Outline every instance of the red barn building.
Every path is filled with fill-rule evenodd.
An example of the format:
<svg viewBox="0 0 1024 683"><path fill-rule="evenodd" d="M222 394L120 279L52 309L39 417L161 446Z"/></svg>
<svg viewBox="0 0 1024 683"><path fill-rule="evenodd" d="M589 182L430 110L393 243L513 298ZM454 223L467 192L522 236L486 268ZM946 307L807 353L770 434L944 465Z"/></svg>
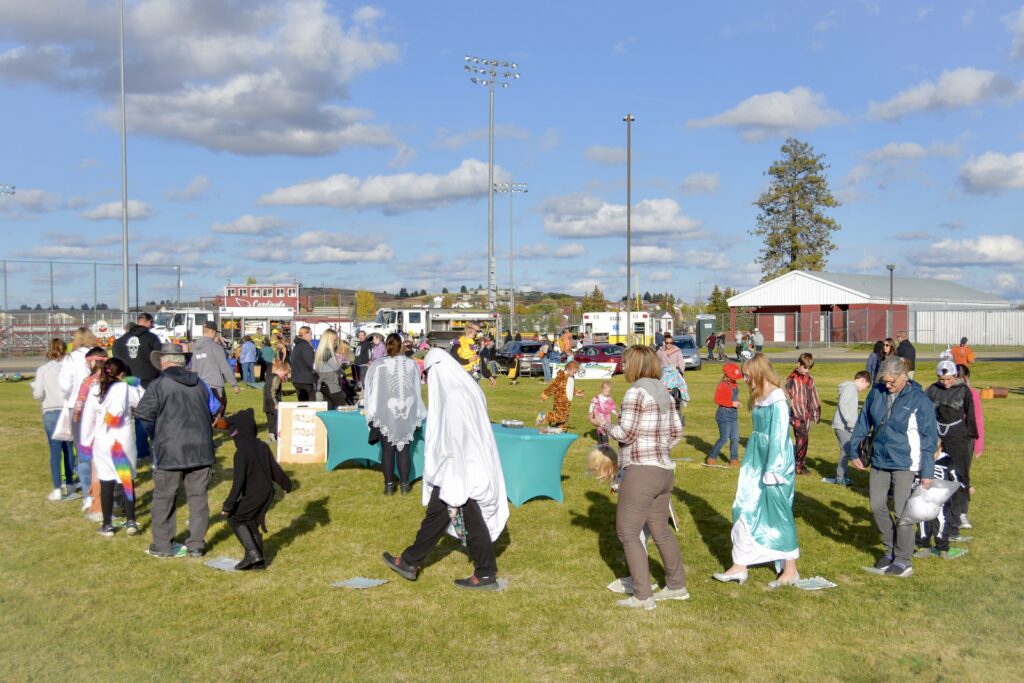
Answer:
<svg viewBox="0 0 1024 683"><path fill-rule="evenodd" d="M890 276L878 275L793 271L729 298L731 329L736 330L736 309L751 310L755 316L754 326L760 329L767 342L808 343L845 343L872 342L904 330L913 341L935 331L918 329L919 312L961 310L1007 310L1011 305L1005 299L949 281L933 279L896 277L892 279L892 302L890 307Z"/></svg>

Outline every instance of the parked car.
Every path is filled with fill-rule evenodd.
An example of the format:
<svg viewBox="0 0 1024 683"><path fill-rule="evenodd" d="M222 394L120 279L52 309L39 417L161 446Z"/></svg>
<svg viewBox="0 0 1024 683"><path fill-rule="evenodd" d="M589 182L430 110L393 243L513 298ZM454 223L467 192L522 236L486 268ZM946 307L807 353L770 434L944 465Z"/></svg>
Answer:
<svg viewBox="0 0 1024 683"><path fill-rule="evenodd" d="M545 342L529 340L513 341L506 342L505 346L495 354L495 359L500 369L506 373L513 364L517 357L520 363L519 376L532 376L536 373L543 374L543 369L541 361L536 354Z"/></svg>
<svg viewBox="0 0 1024 683"><path fill-rule="evenodd" d="M684 357L684 362L686 370L700 370L702 366L701 357L701 348L697 346L695 339L687 334L679 337L674 337L675 344Z"/></svg>
<svg viewBox="0 0 1024 683"><path fill-rule="evenodd" d="M614 372L616 375L622 373L622 354L625 349L621 346L610 344L594 344L590 345L585 345L575 352L574 359L581 363L615 363L616 366Z"/></svg>

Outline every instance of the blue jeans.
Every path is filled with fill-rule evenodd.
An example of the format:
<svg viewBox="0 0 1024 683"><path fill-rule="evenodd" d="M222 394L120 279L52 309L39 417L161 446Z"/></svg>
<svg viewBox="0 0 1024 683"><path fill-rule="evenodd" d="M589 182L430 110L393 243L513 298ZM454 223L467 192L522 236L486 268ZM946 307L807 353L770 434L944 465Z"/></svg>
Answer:
<svg viewBox="0 0 1024 683"><path fill-rule="evenodd" d="M254 370L255 362L246 362L241 364L242 370L242 381L246 383L255 383Z"/></svg>
<svg viewBox="0 0 1024 683"><path fill-rule="evenodd" d="M139 419L134 420L137 455L137 459L144 459L150 457L151 451L150 452L149 438L144 423Z"/></svg>
<svg viewBox="0 0 1024 683"><path fill-rule="evenodd" d="M68 485L72 484L74 469L72 443L67 441L55 441L51 437L61 413L60 409L42 412L42 419L50 450L50 466L53 489L60 488L61 484L61 465L63 460L64 475L65 481Z"/></svg>
<svg viewBox="0 0 1024 683"><path fill-rule="evenodd" d="M730 447L730 459L734 461L738 460L739 429L738 424L738 415L736 409L725 409L719 406L716 416L716 421L718 425L720 436L714 445L709 455L709 459L716 459L720 451L728 440Z"/></svg>
<svg viewBox="0 0 1024 683"><path fill-rule="evenodd" d="M544 356L541 360L544 378L545 382L550 382L552 378L551 362L548 356Z"/></svg>

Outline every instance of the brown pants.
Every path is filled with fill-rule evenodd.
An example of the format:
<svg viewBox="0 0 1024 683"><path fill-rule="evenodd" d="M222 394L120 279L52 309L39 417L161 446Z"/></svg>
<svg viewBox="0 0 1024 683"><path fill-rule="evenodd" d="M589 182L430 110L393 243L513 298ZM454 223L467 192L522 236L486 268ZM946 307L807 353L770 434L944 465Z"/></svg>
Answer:
<svg viewBox="0 0 1024 683"><path fill-rule="evenodd" d="M647 526L663 561L668 589L685 588L685 571L678 542L673 532L669 527L670 499L674 484L674 471L654 466L632 465L626 468L620 487L616 518L616 531L624 550L632 581L635 597L642 601L652 596L649 565L646 547L640 540L641 531Z"/></svg>

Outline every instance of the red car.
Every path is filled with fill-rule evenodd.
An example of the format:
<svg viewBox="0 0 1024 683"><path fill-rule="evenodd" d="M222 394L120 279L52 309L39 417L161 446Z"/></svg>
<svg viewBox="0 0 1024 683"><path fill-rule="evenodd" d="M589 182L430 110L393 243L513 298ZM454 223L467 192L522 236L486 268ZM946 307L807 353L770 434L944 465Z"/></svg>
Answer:
<svg viewBox="0 0 1024 683"><path fill-rule="evenodd" d="M581 363L615 363L615 374L622 374L622 355L625 347L612 344L595 344L582 346L574 355L574 359Z"/></svg>

